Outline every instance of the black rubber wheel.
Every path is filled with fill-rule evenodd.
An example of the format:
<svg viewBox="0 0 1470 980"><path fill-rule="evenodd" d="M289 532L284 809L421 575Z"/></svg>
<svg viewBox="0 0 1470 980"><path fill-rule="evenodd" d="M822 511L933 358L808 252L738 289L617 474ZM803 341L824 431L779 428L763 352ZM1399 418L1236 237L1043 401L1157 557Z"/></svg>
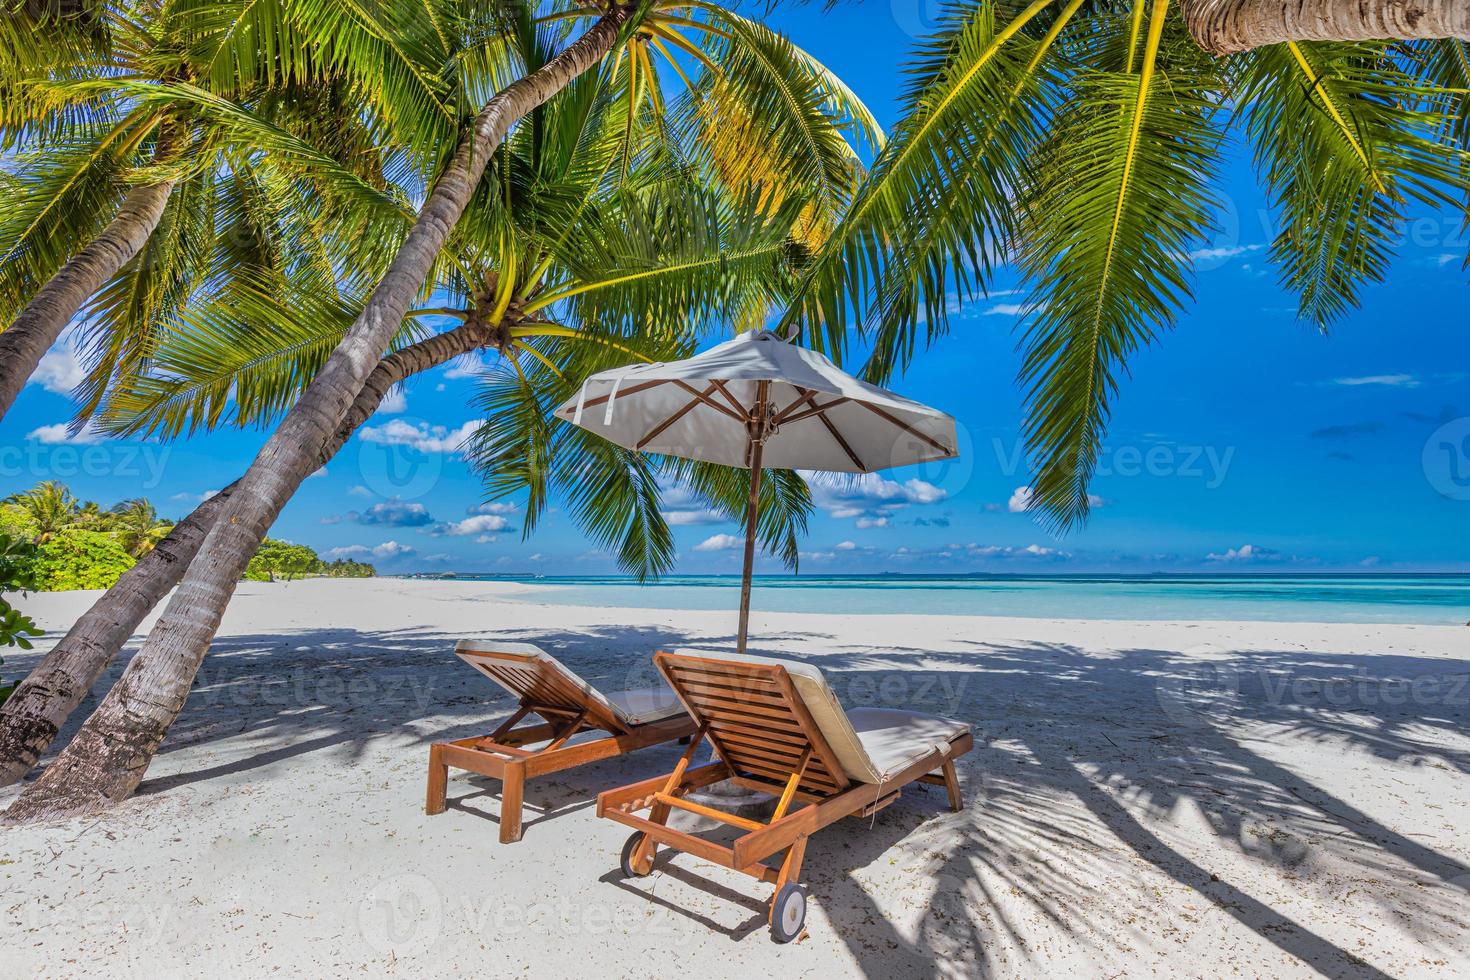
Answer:
<svg viewBox="0 0 1470 980"><path fill-rule="evenodd" d="M772 902L770 921L771 934L775 942L783 944L788 943L799 937L803 933L806 910L807 889L801 884L788 883L779 890Z"/></svg>
<svg viewBox="0 0 1470 980"><path fill-rule="evenodd" d="M631 866L634 854L646 835L642 832L634 832L627 840L622 849L620 860L621 871L624 877L630 878L647 876L648 872L638 872Z"/></svg>

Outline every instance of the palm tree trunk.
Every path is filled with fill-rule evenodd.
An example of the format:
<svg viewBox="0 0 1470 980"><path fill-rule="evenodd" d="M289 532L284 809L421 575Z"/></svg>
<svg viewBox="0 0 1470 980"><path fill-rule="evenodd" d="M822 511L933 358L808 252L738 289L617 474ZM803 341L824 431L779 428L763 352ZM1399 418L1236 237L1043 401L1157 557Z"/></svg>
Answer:
<svg viewBox="0 0 1470 980"><path fill-rule="evenodd" d="M204 501L108 589L21 683L0 708L0 787L20 780L35 764L61 728L145 617L182 578L237 485L233 484ZM402 380L485 345L491 339L484 327L466 325L418 342L383 359L368 379L336 434L318 459L318 467L330 461L360 425L374 413L388 390Z"/></svg>
<svg viewBox="0 0 1470 980"><path fill-rule="evenodd" d="M161 219L175 182L167 180L135 188L126 195L118 213L102 232L75 255L41 288L10 326L0 334L0 419L5 415L43 357L82 306L142 248Z"/></svg>
<svg viewBox="0 0 1470 980"><path fill-rule="evenodd" d="M1355 41L1364 40L1457 38L1470 40L1470 4L1463 0L1183 0L1182 10L1190 32L1203 49L1218 56L1289 41Z"/></svg>

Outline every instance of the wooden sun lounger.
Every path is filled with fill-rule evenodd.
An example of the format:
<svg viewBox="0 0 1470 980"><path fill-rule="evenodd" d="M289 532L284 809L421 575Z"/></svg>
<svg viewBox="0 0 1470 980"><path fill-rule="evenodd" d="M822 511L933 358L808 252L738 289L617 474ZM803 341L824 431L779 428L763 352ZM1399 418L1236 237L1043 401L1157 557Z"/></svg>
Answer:
<svg viewBox="0 0 1470 980"><path fill-rule="evenodd" d="M525 780L617 756L660 743L691 736L697 726L667 689L655 688L603 693L598 691L545 652L532 645L461 640L455 654L520 700L513 714L489 735L436 743L430 749L426 810L429 815L445 812L449 766L502 780L499 840L503 843L519 841L522 835L522 805ZM573 735L592 730L605 731L607 736L568 744ZM540 715L544 722L516 726L531 714Z"/></svg>
<svg viewBox="0 0 1470 980"><path fill-rule="evenodd" d="M945 786L952 811L963 807L954 759L974 748L968 725L914 712L873 707L844 712L817 669L799 662L682 651L655 654L655 662L698 725L696 736L672 773L598 794L597 814L635 828L623 849L622 870L628 877L650 874L656 847L661 844L775 884L769 915L772 936L787 943L801 934L806 908L805 888L798 883L807 837L846 816L867 817L897 800L902 787L916 781ZM775 812L767 824L709 808L684 798L689 792L723 780L777 796ZM729 847L666 826L672 809L691 812L746 831ZM708 738L718 761L690 770L696 748ZM763 862L784 850L779 868Z"/></svg>

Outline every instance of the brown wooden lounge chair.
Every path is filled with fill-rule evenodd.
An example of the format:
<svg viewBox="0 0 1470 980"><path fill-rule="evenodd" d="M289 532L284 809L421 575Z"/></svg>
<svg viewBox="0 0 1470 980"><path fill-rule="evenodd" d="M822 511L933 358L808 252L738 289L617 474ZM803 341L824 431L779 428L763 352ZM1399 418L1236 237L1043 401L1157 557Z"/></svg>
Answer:
<svg viewBox="0 0 1470 980"><path fill-rule="evenodd" d="M953 759L973 749L969 725L911 711L876 708L843 710L817 668L795 661L685 651L655 654L655 662L699 726L697 735L672 773L599 794L596 813L636 829L623 848L622 869L627 877L650 874L656 848L660 843L777 885L768 918L777 942L788 942L802 934L806 908L805 888L798 882L807 836L847 816L867 817L897 800L903 786L916 781L946 786L951 810L963 807ZM689 792L728 778L740 786L772 793L778 801L768 824L711 809L684 798ZM678 808L747 831L729 847L666 826L671 810ZM691 770L687 768L702 739L710 740L718 760ZM778 869L764 863L766 857L785 851Z"/></svg>
<svg viewBox="0 0 1470 980"><path fill-rule="evenodd" d="M449 766L502 780L500 841L507 844L521 839L523 790L525 779L557 772L691 735L697 726L666 687L601 693L539 648L528 644L462 641L456 647L456 655L519 699L519 707L489 735L436 743L430 749L426 812L432 816L445 810ZM606 731L606 737L569 743L576 734L595 730ZM532 713L541 716L545 722L514 727Z"/></svg>

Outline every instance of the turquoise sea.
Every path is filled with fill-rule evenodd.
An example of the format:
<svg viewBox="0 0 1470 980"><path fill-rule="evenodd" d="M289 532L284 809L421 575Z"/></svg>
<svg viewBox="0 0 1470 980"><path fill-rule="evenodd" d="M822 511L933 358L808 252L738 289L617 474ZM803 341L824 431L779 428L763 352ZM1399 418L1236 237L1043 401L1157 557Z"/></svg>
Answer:
<svg viewBox="0 0 1470 980"><path fill-rule="evenodd" d="M856 614L984 615L1047 618L1138 620L1235 620L1462 625L1470 620L1470 574L1382 575L1211 575L1067 576L756 576L752 607L763 611ZM557 577L457 575L461 579L510 580L550 588L521 596L521 601L618 607L733 610L739 600L738 576L672 576L650 586L622 577Z"/></svg>

